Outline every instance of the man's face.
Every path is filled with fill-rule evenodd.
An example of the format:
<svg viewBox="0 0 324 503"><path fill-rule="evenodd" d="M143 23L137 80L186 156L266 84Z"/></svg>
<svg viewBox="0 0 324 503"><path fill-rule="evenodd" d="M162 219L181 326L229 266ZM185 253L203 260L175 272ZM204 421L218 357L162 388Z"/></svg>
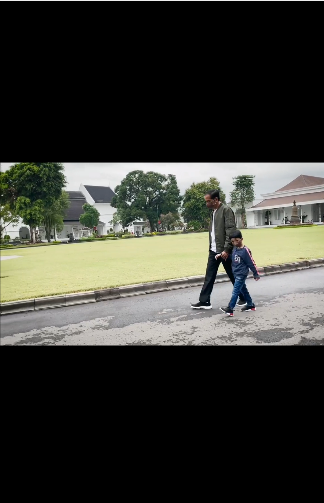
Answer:
<svg viewBox="0 0 324 503"><path fill-rule="evenodd" d="M211 200L211 196L208 194L204 196L205 202L206 202L206 206L210 209L213 209L216 205L217 207L218 198L212 199Z"/></svg>

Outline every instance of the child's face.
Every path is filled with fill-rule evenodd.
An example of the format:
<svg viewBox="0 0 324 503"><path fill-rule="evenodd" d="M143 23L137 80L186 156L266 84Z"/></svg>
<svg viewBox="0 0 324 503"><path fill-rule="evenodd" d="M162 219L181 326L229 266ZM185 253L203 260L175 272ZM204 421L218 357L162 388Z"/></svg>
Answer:
<svg viewBox="0 0 324 503"><path fill-rule="evenodd" d="M243 238L232 238L231 240L232 244L236 247L240 247L242 246Z"/></svg>

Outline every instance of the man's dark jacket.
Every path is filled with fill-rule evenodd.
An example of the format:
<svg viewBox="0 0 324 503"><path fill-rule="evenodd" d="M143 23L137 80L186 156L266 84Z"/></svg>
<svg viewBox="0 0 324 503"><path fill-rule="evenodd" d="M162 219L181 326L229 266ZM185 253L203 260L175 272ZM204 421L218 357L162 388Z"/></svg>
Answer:
<svg viewBox="0 0 324 503"><path fill-rule="evenodd" d="M223 203L221 203L221 206L217 209L214 220L215 230L216 249L218 254L225 250L228 254L232 254L233 246L229 237L231 232L237 229L235 221L235 216L233 210L229 207ZM213 218L213 211L212 215L209 228L209 249L211 246L211 234Z"/></svg>

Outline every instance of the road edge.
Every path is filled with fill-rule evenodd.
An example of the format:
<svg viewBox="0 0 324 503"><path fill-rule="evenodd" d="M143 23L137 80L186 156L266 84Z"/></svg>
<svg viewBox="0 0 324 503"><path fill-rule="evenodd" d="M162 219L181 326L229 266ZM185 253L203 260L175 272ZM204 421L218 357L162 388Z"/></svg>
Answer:
<svg viewBox="0 0 324 503"><path fill-rule="evenodd" d="M97 290L52 296L9 302L0 304L0 315L14 314L17 313L78 305L134 296L173 290L195 286L202 286L205 277L201 275L154 282L151 282ZM260 276L264 276L283 273L324 266L324 258L320 258L268 266L258 268ZM226 273L218 273L215 284L230 281ZM248 278L253 277L250 271Z"/></svg>

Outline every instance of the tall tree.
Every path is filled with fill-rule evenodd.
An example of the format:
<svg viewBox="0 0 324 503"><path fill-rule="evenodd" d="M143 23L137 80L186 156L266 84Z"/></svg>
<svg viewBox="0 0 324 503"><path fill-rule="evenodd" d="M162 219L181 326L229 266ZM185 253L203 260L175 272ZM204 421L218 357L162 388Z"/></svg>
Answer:
<svg viewBox="0 0 324 503"><path fill-rule="evenodd" d="M146 173L140 170L136 170L127 174L120 184L115 189L116 194L110 203L113 207L117 208L123 227L130 225L134 220L141 219L149 222L151 231L158 228L158 221L161 213L176 212L182 202L175 175L170 175L166 176L162 174L150 171Z"/></svg>
<svg viewBox="0 0 324 503"><path fill-rule="evenodd" d="M18 196L16 203L16 209L17 213L22 217L23 223L30 227L30 232L31 240L34 244L36 240L35 235L35 231L37 226L41 225L43 219L44 205L43 201L39 200L32 202L30 199L23 196Z"/></svg>
<svg viewBox="0 0 324 503"><path fill-rule="evenodd" d="M85 203L82 207L84 211L84 213L80 215L79 219L81 224L92 229L92 228L97 226L99 222L100 214L97 209L93 206L87 203Z"/></svg>
<svg viewBox="0 0 324 503"><path fill-rule="evenodd" d="M211 177L207 182L193 183L185 192L183 200L183 205L182 214L185 222L189 224L187 225L196 229L208 229L210 220L210 211L206 206L204 195L210 190L219 190L220 194L220 199L224 204L226 201L226 197L220 186L219 182L216 177Z"/></svg>
<svg viewBox="0 0 324 503"><path fill-rule="evenodd" d="M41 224L44 209L50 207L60 196L63 188L66 184L66 179L64 175L64 166L60 163L19 163L12 166L5 172L1 174L1 202L7 203L10 209L22 218L25 224L30 226L31 241L35 242L35 227Z"/></svg>
<svg viewBox="0 0 324 503"><path fill-rule="evenodd" d="M4 235L7 227L11 224L14 226L19 224L19 216L16 215L10 208L8 203L3 205L0 202L0 239Z"/></svg>
<svg viewBox="0 0 324 503"><path fill-rule="evenodd" d="M112 227L112 230L114 230L114 227L120 224L121 226L122 224L122 218L118 211L118 209L113 215L113 216L112 220L108 222Z"/></svg>
<svg viewBox="0 0 324 503"><path fill-rule="evenodd" d="M237 206L241 214L243 226L246 227L246 204L253 202L255 197L254 192L254 175L241 175L233 178L234 190L230 194L231 204Z"/></svg>
<svg viewBox="0 0 324 503"><path fill-rule="evenodd" d="M180 218L180 216L178 212L174 213L169 212L169 213L160 215L161 227L164 231L165 230L171 231L175 229L175 227L183 227L183 223Z"/></svg>
<svg viewBox="0 0 324 503"><path fill-rule="evenodd" d="M60 197L56 200L48 207L44 207L43 212L42 223L45 227L46 240L47 239L49 243L51 239L51 230L54 229L58 232L63 231L64 224L63 220L66 212L70 204L68 193L66 191L62 191Z"/></svg>

